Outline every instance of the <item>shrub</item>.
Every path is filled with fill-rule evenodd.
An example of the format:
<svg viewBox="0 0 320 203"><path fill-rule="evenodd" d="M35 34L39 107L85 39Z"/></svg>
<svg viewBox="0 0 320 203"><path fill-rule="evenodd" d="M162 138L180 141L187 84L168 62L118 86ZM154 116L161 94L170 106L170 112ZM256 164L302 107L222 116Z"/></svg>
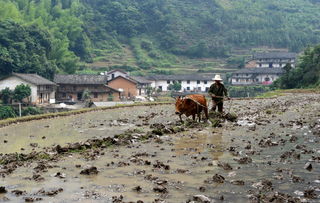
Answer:
<svg viewBox="0 0 320 203"><path fill-rule="evenodd" d="M23 109L21 114L23 115L21 116L36 115L41 114L43 113L41 109L34 107L28 107L24 109Z"/></svg>
<svg viewBox="0 0 320 203"><path fill-rule="evenodd" d="M13 108L9 106L0 106L0 119L4 119L9 118L16 117L16 116L15 112Z"/></svg>
<svg viewBox="0 0 320 203"><path fill-rule="evenodd" d="M0 97L2 100L4 104L9 104L13 96L13 91L8 88L7 86L6 88L0 91Z"/></svg>
<svg viewBox="0 0 320 203"><path fill-rule="evenodd" d="M29 97L31 94L31 89L29 85L21 84L22 85L17 85L15 88L13 94L14 92L13 98L18 101L21 102L22 102L23 99Z"/></svg>

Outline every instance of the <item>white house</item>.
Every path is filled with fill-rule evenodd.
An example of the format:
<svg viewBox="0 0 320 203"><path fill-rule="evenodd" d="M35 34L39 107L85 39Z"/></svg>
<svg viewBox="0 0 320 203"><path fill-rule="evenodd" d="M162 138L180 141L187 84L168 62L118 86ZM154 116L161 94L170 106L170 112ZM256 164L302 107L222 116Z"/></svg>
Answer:
<svg viewBox="0 0 320 203"><path fill-rule="evenodd" d="M9 89L14 90L17 85L26 84L24 85L29 85L31 89L31 94L30 99L31 103L36 104L42 104L55 103L55 100L56 84L36 74L27 74L13 73L11 75L0 80L0 90L4 89L8 87Z"/></svg>
<svg viewBox="0 0 320 203"><path fill-rule="evenodd" d="M174 83L175 82L181 83L181 88L180 92L204 92L208 91L210 87L213 83L212 79L214 75L206 75L194 74L192 75L156 75L147 77L148 80L151 81L151 87L158 89L162 91L169 91L168 87L169 85Z"/></svg>
<svg viewBox="0 0 320 203"><path fill-rule="evenodd" d="M295 67L297 53L283 52L262 52L260 53L256 53L253 55L253 59L246 64L249 64L255 62L256 68L283 68L286 64L290 64L292 66L290 67Z"/></svg>
<svg viewBox="0 0 320 203"><path fill-rule="evenodd" d="M231 84L234 85L247 85L262 84L267 85L271 84L282 75L284 71L283 68L245 68L240 70L233 73L231 78L230 79Z"/></svg>

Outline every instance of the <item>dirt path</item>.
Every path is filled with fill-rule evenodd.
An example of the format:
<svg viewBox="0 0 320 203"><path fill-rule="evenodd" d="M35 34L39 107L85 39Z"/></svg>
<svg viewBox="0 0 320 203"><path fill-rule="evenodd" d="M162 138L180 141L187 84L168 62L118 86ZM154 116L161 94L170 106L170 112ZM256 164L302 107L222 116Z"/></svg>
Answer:
<svg viewBox="0 0 320 203"><path fill-rule="evenodd" d="M174 114L174 107L169 105L150 107L138 107L89 113L62 118L29 122L6 127L0 130L1 153L17 153L19 154L1 155L0 184L8 192L0 194L0 200L9 199L16 202L36 200L47 202L189 202L257 202L261 201L280 202L288 201L297 202L319 202L320 188L320 94L288 94L275 99L234 101L232 111L240 115L237 122L223 122L222 127L214 128L206 124L196 124L188 122L180 124ZM19 153L30 154L28 159Z"/></svg>

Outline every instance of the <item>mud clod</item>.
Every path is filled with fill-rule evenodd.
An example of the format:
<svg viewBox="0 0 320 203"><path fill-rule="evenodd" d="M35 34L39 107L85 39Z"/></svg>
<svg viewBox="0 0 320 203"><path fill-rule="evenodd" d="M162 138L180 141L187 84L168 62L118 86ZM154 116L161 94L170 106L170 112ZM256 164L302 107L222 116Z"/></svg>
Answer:
<svg viewBox="0 0 320 203"><path fill-rule="evenodd" d="M95 166L91 166L93 167L87 168L85 169L80 172L80 174L85 175L94 175L99 173L99 172Z"/></svg>
<svg viewBox="0 0 320 203"><path fill-rule="evenodd" d="M193 200L201 203L210 203L211 201L211 199L204 195L194 195L193 198Z"/></svg>
<svg viewBox="0 0 320 203"><path fill-rule="evenodd" d="M7 193L7 191L5 187L4 186L0 186L0 194Z"/></svg>

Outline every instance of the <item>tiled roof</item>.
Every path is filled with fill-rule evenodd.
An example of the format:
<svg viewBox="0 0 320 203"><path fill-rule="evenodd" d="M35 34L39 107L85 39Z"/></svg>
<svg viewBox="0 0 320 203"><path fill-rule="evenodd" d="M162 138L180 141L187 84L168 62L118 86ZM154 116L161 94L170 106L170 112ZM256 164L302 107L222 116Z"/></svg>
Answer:
<svg viewBox="0 0 320 203"><path fill-rule="evenodd" d="M180 75L156 75L148 76L147 79L152 81L153 80L157 80L155 81L162 80L179 80L189 80L194 81L198 80L203 81L210 81L215 76L213 75L208 75L192 74L184 75L186 74L182 74Z"/></svg>
<svg viewBox="0 0 320 203"><path fill-rule="evenodd" d="M120 75L108 81L109 84L110 82L115 80L119 78L122 78L131 82L137 84L138 82L128 77L124 77Z"/></svg>
<svg viewBox="0 0 320 203"><path fill-rule="evenodd" d="M128 78L130 78L136 81L141 84L150 84L151 82L151 81L144 77L140 76L131 76Z"/></svg>
<svg viewBox="0 0 320 203"><path fill-rule="evenodd" d="M296 58L297 53L283 52L262 52L258 53L255 53L253 56L254 59L289 59Z"/></svg>
<svg viewBox="0 0 320 203"><path fill-rule="evenodd" d="M56 85L55 83L51 81L36 74L31 74L17 73L13 73L12 76L14 76L18 77L23 80L30 83L37 85Z"/></svg>
<svg viewBox="0 0 320 203"><path fill-rule="evenodd" d="M103 75L91 75L87 74L79 75L74 74L72 75L63 75L57 74L59 75L55 75L54 80L57 84L107 84L107 76Z"/></svg>

